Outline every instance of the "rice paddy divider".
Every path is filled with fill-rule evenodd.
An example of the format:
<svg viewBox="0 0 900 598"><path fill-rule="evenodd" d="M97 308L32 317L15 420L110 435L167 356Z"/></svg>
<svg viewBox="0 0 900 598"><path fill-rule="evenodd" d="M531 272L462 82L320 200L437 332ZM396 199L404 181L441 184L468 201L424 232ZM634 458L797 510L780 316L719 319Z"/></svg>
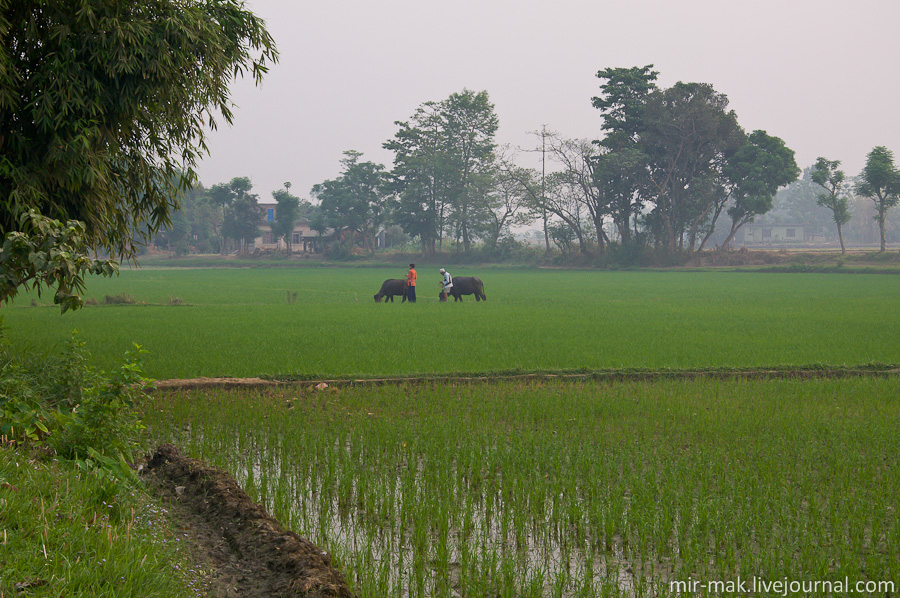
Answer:
<svg viewBox="0 0 900 598"><path fill-rule="evenodd" d="M447 383L486 382L500 380L591 380L617 382L705 379L745 379L750 380L769 379L814 378L889 377L900 375L900 364L870 364L858 366L836 366L814 365L794 367L790 366L773 366L762 368L723 368L646 370L642 369L605 370L574 372L504 372L477 374L449 374L414 376L293 379L256 377L252 378L206 378L159 380L148 390L170 391L192 389L248 389L295 386L316 386L322 384L329 386L386 385L420 383Z"/></svg>

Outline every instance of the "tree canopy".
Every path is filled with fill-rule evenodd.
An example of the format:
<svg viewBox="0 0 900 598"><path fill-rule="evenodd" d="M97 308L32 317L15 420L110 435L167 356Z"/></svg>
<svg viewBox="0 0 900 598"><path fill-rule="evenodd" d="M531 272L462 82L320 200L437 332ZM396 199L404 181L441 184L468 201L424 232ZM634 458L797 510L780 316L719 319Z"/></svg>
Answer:
<svg viewBox="0 0 900 598"><path fill-rule="evenodd" d="M883 253L886 249L885 220L888 210L897 205L900 200L900 172L894 164L893 152L883 146L877 146L869 153L864 167L855 186L856 192L863 196L868 197L873 201L876 211L876 219L879 225L880 235L880 249Z"/></svg>
<svg viewBox="0 0 900 598"><path fill-rule="evenodd" d="M398 196L397 212L398 222L408 234L420 237L425 251L432 254L448 233L467 251L479 228L489 228L489 205L493 179L495 135L499 122L487 93L464 89L440 102L427 102L421 105L409 121L395 123L399 128L393 139L385 143L384 147L394 152L393 187Z"/></svg>
<svg viewBox="0 0 900 598"><path fill-rule="evenodd" d="M850 221L849 201L843 189L845 175L843 171L839 169L841 162L837 160L831 161L823 157L819 157L810 174L812 182L823 188L825 192L817 195L817 204L830 210L837 228L842 254L846 252L843 236L842 226Z"/></svg>
<svg viewBox="0 0 900 598"><path fill-rule="evenodd" d="M352 150L344 151L345 158L341 160L343 167L341 175L335 179L325 181L312 187L312 195L319 199L321 210L328 224L340 233L347 231L354 240L358 235L369 253L374 253L375 237L387 218L389 192L388 187L388 179L383 166L369 161L361 162L362 153Z"/></svg>
<svg viewBox="0 0 900 598"><path fill-rule="evenodd" d="M796 179L800 172L794 160L794 153L778 138L757 130L748 136L740 126L734 111L728 109L728 98L708 84L678 82L670 88L660 88L655 84L657 72L650 65L643 67L603 69L597 75L602 81L602 95L591 100L603 113L604 138L596 142L599 152L595 158L594 181L598 188L597 207L591 214L611 215L623 243L628 243L632 240L631 224L637 229L638 217L660 247L671 253L686 249L691 252L702 235L701 247L709 238L720 214L726 210L732 218L732 227L726 245L743 224L772 208L772 198L778 188Z"/></svg>
<svg viewBox="0 0 900 598"><path fill-rule="evenodd" d="M126 259L135 255L135 232L153 232L169 224L179 192L196 181L195 165L206 149L207 130L215 128L219 117L230 123L233 117L228 85L234 77L248 71L258 82L277 57L276 47L263 22L236 0L144 0L133 2L37 0L0 0L0 233L33 232L32 219L21 217L31 210L51 219L84 223L83 241L89 246Z"/></svg>

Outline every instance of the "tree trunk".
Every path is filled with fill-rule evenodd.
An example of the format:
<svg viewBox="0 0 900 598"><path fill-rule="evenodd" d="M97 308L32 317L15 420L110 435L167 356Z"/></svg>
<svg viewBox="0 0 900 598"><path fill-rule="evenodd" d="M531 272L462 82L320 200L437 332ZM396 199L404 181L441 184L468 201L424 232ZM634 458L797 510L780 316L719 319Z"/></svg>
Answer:
<svg viewBox="0 0 900 598"><path fill-rule="evenodd" d="M840 243L842 252L842 255L845 255L845 246L842 234L842 227L840 223L838 223L837 226Z"/></svg>
<svg viewBox="0 0 900 598"><path fill-rule="evenodd" d="M740 221L733 221L731 229L728 236L722 245L722 249L728 249L731 241L734 237L739 229L745 224L749 221L749 217L748 219L743 219Z"/></svg>

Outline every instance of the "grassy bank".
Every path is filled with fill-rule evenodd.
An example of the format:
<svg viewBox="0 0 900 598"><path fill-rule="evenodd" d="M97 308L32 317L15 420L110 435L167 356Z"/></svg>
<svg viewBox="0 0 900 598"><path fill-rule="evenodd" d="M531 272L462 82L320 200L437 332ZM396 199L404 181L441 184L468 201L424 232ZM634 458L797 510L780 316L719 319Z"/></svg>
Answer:
<svg viewBox="0 0 900 598"><path fill-rule="evenodd" d="M39 597L105 597L126 598L203 596L205 573L191 566L186 546L181 546L182 534L176 532L164 509L137 489L127 490L114 482L78 469L71 463L53 461L29 455L29 451L1 446L0 451L0 595Z"/></svg>

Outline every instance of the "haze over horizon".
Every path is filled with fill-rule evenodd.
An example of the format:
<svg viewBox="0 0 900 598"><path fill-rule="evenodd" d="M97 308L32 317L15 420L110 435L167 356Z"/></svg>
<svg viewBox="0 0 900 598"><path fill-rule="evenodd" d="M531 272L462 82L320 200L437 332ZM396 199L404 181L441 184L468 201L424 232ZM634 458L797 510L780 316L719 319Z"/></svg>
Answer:
<svg viewBox="0 0 900 598"><path fill-rule="evenodd" d="M377 3L347 0L312 5L285 0L248 0L246 6L265 20L282 56L257 88L247 76L233 83L234 126L221 125L210 135L210 154L197 169L206 187L239 176L250 176L261 202L271 201L271 193L290 180L294 194L308 199L311 186L339 175L342 152L353 149L391 169L393 155L381 146L398 131L394 121L407 120L424 101L440 101L465 88L488 92L500 122L496 142L526 149L539 145L532 133L544 126L569 138L598 138L601 134L601 113L591 106L591 98L599 93L599 69L653 64L662 88L684 80L708 83L728 97L744 130L762 129L781 138L795 153L800 168L811 166L819 155L839 161L849 177L858 174L870 149L881 144L900 154L900 122L894 115L900 84L895 74L900 56L894 29L900 18L900 3L872 0L851 3L834 0L762 0L751 5L728 5L710 0L606 2L588 6L574 0L561 0L549 7L534 0L463 0L453 3L389 0ZM522 152L517 161L524 166L539 167L539 155Z"/></svg>

